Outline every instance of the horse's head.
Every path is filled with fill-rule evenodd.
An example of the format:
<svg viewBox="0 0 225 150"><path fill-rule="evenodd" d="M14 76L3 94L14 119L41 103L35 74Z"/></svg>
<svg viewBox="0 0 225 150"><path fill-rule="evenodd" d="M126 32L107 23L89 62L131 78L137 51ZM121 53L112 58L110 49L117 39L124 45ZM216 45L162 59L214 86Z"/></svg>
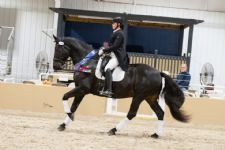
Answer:
<svg viewBox="0 0 225 150"><path fill-rule="evenodd" d="M87 53L88 53L93 49L92 46L91 46L84 42L74 38L70 38L68 37L61 40L53 35L53 36L55 40L56 45L55 46L55 51L53 65L54 70L60 70L64 67L63 66L68 58L69 57L71 57L74 64L75 64L85 57Z"/></svg>
<svg viewBox="0 0 225 150"><path fill-rule="evenodd" d="M60 40L60 39L53 35L53 36L55 40L55 52L53 62L53 66L54 70L60 70L64 67L63 66L70 55L71 47L64 42L64 40Z"/></svg>

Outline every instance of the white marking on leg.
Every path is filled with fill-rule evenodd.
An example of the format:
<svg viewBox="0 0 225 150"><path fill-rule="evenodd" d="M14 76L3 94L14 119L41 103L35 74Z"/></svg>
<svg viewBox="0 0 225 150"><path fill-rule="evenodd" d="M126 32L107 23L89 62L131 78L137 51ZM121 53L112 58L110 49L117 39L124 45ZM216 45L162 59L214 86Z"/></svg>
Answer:
<svg viewBox="0 0 225 150"><path fill-rule="evenodd" d="M157 121L156 130L156 134L160 136L164 135L163 134L163 130L164 122L163 120L159 120Z"/></svg>
<svg viewBox="0 0 225 150"><path fill-rule="evenodd" d="M159 96L159 98L158 102L160 106L163 111L165 110L165 103L164 94L163 94Z"/></svg>
<svg viewBox="0 0 225 150"><path fill-rule="evenodd" d="M162 85L160 93L161 96L165 87L165 79L166 78L162 77Z"/></svg>
<svg viewBox="0 0 225 150"><path fill-rule="evenodd" d="M71 111L67 100L64 100L63 103L64 107L64 111L67 113L71 113Z"/></svg>
<svg viewBox="0 0 225 150"><path fill-rule="evenodd" d="M122 120L116 125L116 127L117 131L121 130L124 126L130 122L131 121L127 118L126 118Z"/></svg>
<svg viewBox="0 0 225 150"><path fill-rule="evenodd" d="M68 115L67 115L64 121L65 124L68 125L72 122L72 121Z"/></svg>
<svg viewBox="0 0 225 150"><path fill-rule="evenodd" d="M159 99L158 102L162 109L163 111L165 107L165 101L164 97L163 90L165 87L165 79L166 78L162 77L162 85L161 90L159 95Z"/></svg>

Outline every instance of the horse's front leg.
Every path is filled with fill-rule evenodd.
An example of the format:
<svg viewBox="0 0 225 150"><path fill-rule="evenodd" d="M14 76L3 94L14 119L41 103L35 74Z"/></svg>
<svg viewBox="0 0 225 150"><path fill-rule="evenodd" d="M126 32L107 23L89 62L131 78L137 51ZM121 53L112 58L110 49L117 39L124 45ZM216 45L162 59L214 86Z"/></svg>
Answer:
<svg viewBox="0 0 225 150"><path fill-rule="evenodd" d="M130 122L136 115L140 105L143 100L144 99L140 96L137 96L133 97L133 99L131 103L129 111L126 118L125 118L118 123L115 128L112 128L108 133L108 135L115 135L117 131L121 130L124 126Z"/></svg>
<svg viewBox="0 0 225 150"><path fill-rule="evenodd" d="M85 94L83 94L84 92L78 87L76 88L75 88L65 94L64 94L63 98L63 102L64 110L67 115L64 121L58 128L59 131L61 131L65 130L67 124L68 125L72 122L74 118L73 113L75 112L83 98ZM72 97L73 97L75 96L73 103L71 107L72 108L69 108L68 99Z"/></svg>

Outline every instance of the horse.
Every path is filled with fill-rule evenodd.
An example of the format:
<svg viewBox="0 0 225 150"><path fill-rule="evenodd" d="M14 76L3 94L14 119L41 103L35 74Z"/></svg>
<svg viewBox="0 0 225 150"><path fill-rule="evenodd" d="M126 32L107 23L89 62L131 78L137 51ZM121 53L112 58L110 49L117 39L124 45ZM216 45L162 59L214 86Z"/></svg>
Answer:
<svg viewBox="0 0 225 150"><path fill-rule="evenodd" d="M159 138L162 134L163 127L164 121L164 113L163 109L159 106L158 100L161 96L164 99L166 104L167 104L172 115L177 121L184 122L189 122L189 115L186 115L186 113L180 109L183 104L185 100L184 94L177 84L171 77L166 74L155 69L147 65L143 64L130 64L128 70L125 74L123 81L113 82L112 87L113 93L112 97L118 99L132 97L132 101L128 112L126 117L118 123L115 127L108 131L108 135L116 135L116 132L118 132L136 116L138 109L141 103L145 100L153 111L154 111L157 117L157 122L156 131L150 136L153 138ZM64 94L63 99L64 110L67 115L63 123L59 125L58 130L60 131L64 131L67 125L71 123L74 119L74 114L82 101L85 95L90 94L101 96L103 96L99 94L99 89L103 88L104 84L100 83L105 82L100 79L96 78L94 71L90 72L82 72L78 70L74 70L74 80L76 87L70 91ZM69 37L65 37L61 40L54 36L55 44L55 52L53 62L53 66L54 70L61 70L69 56L71 58L74 65L79 63L84 58L93 50L92 46L78 39ZM99 58L98 53L84 63L88 63L88 67L95 69ZM71 108L69 107L68 98L74 97L73 104L72 102Z"/></svg>

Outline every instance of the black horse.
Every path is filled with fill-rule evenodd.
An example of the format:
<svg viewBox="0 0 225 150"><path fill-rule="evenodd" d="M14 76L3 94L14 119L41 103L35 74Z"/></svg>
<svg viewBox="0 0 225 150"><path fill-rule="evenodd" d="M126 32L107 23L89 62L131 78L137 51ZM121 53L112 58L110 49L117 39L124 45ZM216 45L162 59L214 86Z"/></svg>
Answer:
<svg viewBox="0 0 225 150"><path fill-rule="evenodd" d="M189 117L180 109L184 102L185 98L183 93L173 79L167 75L147 65L143 64L131 64L128 69L123 80L118 82L113 82L112 88L113 90L113 98L126 98L133 97L129 111L126 118L124 119L108 132L109 135L115 135L117 131L121 129L126 124L136 116L138 109L141 103L145 100L156 114L158 119L158 125L155 133L150 137L157 138L161 135L162 131L164 112L158 103L158 99L161 95L165 100L165 101L168 106L173 117L177 120L183 122L187 122ZM94 72L90 73L75 71L74 74L74 80L77 87L64 94L63 99L64 109L67 114L65 121L58 127L58 130L63 131L66 127L74 118L74 114L85 95L90 93L99 96L99 89L103 88L102 80L96 78ZM74 64L79 62L92 50L92 46L89 45L77 39L73 38L65 38L61 41L56 37L54 35L55 43L56 41L54 60L53 64L54 70L61 70L68 57L71 57ZM95 68L98 61L98 55L96 55L87 62L90 68ZM70 97L75 97L71 107L69 109L68 100Z"/></svg>

